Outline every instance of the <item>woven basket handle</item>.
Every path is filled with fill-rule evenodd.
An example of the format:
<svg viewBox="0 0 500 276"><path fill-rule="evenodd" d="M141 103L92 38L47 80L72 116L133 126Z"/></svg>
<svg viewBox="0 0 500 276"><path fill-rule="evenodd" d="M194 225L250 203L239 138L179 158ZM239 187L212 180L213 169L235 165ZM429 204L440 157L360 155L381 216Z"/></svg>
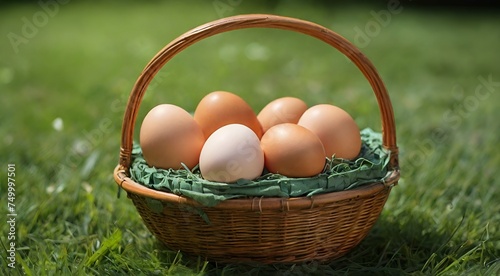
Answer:
<svg viewBox="0 0 500 276"><path fill-rule="evenodd" d="M262 14L252 14L229 17L210 22L193 29L176 38L157 53L144 69L135 84L131 92L123 120L122 131L122 137L120 153L120 165L126 172L130 167L134 128L140 104L149 84L158 71L173 57L189 46L205 38L221 33L239 29L252 28L273 28L294 31L308 35L324 41L338 50L350 59L364 75L369 82L376 96L381 114L383 141L383 146L391 152L391 158L389 164L389 169L399 169L394 117L391 103L384 84L372 63L350 42L338 34L322 26L307 21L286 17Z"/></svg>

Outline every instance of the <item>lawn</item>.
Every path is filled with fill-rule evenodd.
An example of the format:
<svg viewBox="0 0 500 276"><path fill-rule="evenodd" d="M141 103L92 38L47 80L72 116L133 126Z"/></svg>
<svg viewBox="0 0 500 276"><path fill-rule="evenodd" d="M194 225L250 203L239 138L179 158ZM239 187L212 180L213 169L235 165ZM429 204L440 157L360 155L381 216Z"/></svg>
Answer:
<svg viewBox="0 0 500 276"><path fill-rule="evenodd" d="M0 126L1 271L5 275L236 275L500 275L500 184L497 171L500 166L499 136L500 68L498 64L500 41L500 19L495 11L467 9L426 9L401 3L395 6L353 6L255 1L151 1L147 3L108 1L89 3L43 1L0 6L0 89L1 93ZM392 192L380 218L366 239L346 256L327 264L311 263L291 265L223 265L185 256L161 246L144 226L133 205L123 192L119 199L111 171L118 163L121 121L129 92L146 63L167 43L189 29L218 18L242 13L274 13L316 22L337 32L356 44L376 66L389 91L395 112L402 178ZM309 104L332 103L348 110L359 125L381 131L377 105L368 83L354 65L328 45L300 34L280 30L250 29L222 34L199 42L178 55L158 73L142 102L139 117L158 103L172 103L191 111L205 94L215 90L227 90L239 94L257 111L270 101L281 96L298 96ZM8 194L8 182L15 182L15 189Z"/></svg>

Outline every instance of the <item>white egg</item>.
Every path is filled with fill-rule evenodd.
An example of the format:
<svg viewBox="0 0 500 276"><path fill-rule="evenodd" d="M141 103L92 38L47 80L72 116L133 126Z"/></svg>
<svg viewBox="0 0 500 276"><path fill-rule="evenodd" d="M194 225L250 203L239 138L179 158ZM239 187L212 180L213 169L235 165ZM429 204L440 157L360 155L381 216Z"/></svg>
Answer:
<svg viewBox="0 0 500 276"><path fill-rule="evenodd" d="M201 151L199 163L199 167L203 178L212 181L230 183L237 181L239 179L246 179L251 180L259 177L262 173L264 166L264 154L260 146L260 141L257 135L248 127L241 124L229 124L218 129L209 136L204 145Z"/></svg>

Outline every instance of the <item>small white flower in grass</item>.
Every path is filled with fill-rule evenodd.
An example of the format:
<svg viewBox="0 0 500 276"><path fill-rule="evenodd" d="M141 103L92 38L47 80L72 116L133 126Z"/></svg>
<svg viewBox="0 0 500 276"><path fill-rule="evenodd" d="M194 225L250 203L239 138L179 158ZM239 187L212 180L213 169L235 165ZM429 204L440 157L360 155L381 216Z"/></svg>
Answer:
<svg viewBox="0 0 500 276"><path fill-rule="evenodd" d="M65 187L65 185L61 184L57 185L54 184L47 186L46 190L47 194L57 194L63 191Z"/></svg>
<svg viewBox="0 0 500 276"><path fill-rule="evenodd" d="M82 185L85 191L90 194L90 192L91 194L93 189L92 187L88 182L83 182Z"/></svg>
<svg viewBox="0 0 500 276"><path fill-rule="evenodd" d="M55 185L50 185L46 187L46 190L47 194L52 194L55 190Z"/></svg>
<svg viewBox="0 0 500 276"><path fill-rule="evenodd" d="M52 125L52 126L55 130L59 132L62 131L64 126L63 121L60 117L57 117L57 118L53 120Z"/></svg>

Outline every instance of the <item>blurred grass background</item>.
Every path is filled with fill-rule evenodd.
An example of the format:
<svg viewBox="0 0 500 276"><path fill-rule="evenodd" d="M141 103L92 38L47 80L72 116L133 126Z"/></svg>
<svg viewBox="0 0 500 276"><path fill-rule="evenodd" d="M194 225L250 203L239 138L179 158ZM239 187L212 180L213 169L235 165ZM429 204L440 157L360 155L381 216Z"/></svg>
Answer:
<svg viewBox="0 0 500 276"><path fill-rule="evenodd" d="M7 218L7 164L16 164L16 269L7 268L8 224L2 222L2 270L7 273L41 275L90 274L200 274L223 275L258 274L295 275L355 274L398 275L456 274L494 275L500 272L500 218L498 169L500 165L499 136L500 69L498 65L500 38L498 11L492 8L422 7L409 2L375 3L339 4L322 1L220 1L109 1L97 2L49 1L2 4L0 8L0 95L3 106L0 110L1 215ZM189 29L218 18L245 13L271 13L309 20L334 30L356 44L376 66L390 93L395 113L403 176L399 185L395 187L380 219L368 237L347 256L328 264L305 264L290 266L217 265L177 254L159 245L144 227L133 206L124 194L117 200L112 171L118 161L121 121L129 91L146 63L167 43ZM326 44L297 33L265 29L251 29L222 34L200 42L178 55L159 72L142 102L140 116L159 103L173 103L191 111L205 94L214 90L229 90L242 96L257 111L274 98L290 95L302 98L310 105L327 102L341 106L354 116L359 125L381 131L377 106L367 81L347 59Z"/></svg>

